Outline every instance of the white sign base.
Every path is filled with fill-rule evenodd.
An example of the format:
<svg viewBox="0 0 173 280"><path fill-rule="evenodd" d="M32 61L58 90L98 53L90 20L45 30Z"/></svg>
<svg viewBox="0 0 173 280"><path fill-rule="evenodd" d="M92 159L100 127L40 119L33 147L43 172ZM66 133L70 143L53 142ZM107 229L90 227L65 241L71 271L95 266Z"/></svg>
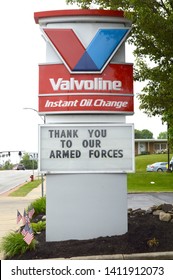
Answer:
<svg viewBox="0 0 173 280"><path fill-rule="evenodd" d="M46 181L47 188L46 192L47 210L46 241L58 241L74 239L80 240L85 239L90 239L105 236L121 235L127 232L127 174L70 174L66 175L48 174Z"/></svg>

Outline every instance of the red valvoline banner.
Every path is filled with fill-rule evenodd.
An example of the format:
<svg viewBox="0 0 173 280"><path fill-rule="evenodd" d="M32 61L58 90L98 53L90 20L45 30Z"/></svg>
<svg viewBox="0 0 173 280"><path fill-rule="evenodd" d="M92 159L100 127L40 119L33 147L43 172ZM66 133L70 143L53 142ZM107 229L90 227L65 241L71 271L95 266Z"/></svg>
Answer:
<svg viewBox="0 0 173 280"><path fill-rule="evenodd" d="M90 112L97 112L101 111L106 113L107 112L128 113L132 113L133 111L133 98L132 96L102 95L104 96L92 95L63 95L59 96L55 95L50 95L52 96L41 96L39 99L39 111L42 112L57 112L61 113L66 111L69 112L77 112L81 111Z"/></svg>
<svg viewBox="0 0 173 280"><path fill-rule="evenodd" d="M109 64L100 75L91 73L85 74L81 73L75 74L71 74L63 64L51 64L47 65L39 65L39 112L61 113L64 112L70 113L71 111L76 112L102 112L133 113L133 68L132 64Z"/></svg>
<svg viewBox="0 0 173 280"><path fill-rule="evenodd" d="M71 74L66 68L63 64L51 64L47 65L39 65L39 94L52 94L59 93L63 94L72 93L104 93L127 94L133 94L133 68L132 64L109 64L101 74L92 74L94 73L86 74Z"/></svg>

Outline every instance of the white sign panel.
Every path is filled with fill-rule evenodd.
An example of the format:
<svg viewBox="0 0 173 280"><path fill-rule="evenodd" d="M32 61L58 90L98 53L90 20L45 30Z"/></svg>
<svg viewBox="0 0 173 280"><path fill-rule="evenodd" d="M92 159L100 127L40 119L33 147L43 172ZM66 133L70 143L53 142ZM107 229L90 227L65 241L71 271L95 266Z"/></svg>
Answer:
<svg viewBox="0 0 173 280"><path fill-rule="evenodd" d="M39 132L40 136L39 166L40 172L51 173L109 173L134 172L134 130L132 124L79 124L73 125L63 124L59 125L41 125Z"/></svg>

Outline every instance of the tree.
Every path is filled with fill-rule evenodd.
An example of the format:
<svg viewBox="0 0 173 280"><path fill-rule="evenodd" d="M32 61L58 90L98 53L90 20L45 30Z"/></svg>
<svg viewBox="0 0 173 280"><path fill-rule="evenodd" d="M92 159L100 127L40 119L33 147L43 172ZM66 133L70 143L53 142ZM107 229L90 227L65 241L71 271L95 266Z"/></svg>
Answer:
<svg viewBox="0 0 173 280"><path fill-rule="evenodd" d="M134 44L135 48L134 54L136 59L134 77L136 81L145 81L146 85L138 96L140 103L140 109L144 110L144 112L150 116L161 116L163 121L168 123L169 131L169 138L172 143L173 141L173 0L66 0L67 3L78 3L79 6L83 8L89 8L91 4L97 4L99 8L116 9L120 9L125 11L125 15L132 21L133 28L129 40L130 43Z"/></svg>
<svg viewBox="0 0 173 280"><path fill-rule="evenodd" d="M11 162L9 161L11 160L7 160L7 162L6 160L3 166L3 169L6 170L11 170L13 166Z"/></svg>
<svg viewBox="0 0 173 280"><path fill-rule="evenodd" d="M26 169L37 169L37 161L35 160L31 160L29 154L27 153L25 153L22 157L21 161L19 162L24 165Z"/></svg>
<svg viewBox="0 0 173 280"><path fill-rule="evenodd" d="M141 131L136 129L135 130L135 139L141 139Z"/></svg>
<svg viewBox="0 0 173 280"><path fill-rule="evenodd" d="M153 133L146 129L141 130L143 131L137 130L135 128L135 139L153 139Z"/></svg>
<svg viewBox="0 0 173 280"><path fill-rule="evenodd" d="M167 131L163 132L160 132L159 136L158 134L158 139L167 139Z"/></svg>

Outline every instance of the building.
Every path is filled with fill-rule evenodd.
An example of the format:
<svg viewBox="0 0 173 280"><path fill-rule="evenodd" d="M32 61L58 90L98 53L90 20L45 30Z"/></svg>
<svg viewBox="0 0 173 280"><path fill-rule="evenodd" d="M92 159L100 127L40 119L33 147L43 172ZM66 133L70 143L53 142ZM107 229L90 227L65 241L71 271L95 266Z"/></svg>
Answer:
<svg viewBox="0 0 173 280"><path fill-rule="evenodd" d="M167 153L168 149L168 143L167 139L135 139L135 155L148 154L163 153Z"/></svg>

